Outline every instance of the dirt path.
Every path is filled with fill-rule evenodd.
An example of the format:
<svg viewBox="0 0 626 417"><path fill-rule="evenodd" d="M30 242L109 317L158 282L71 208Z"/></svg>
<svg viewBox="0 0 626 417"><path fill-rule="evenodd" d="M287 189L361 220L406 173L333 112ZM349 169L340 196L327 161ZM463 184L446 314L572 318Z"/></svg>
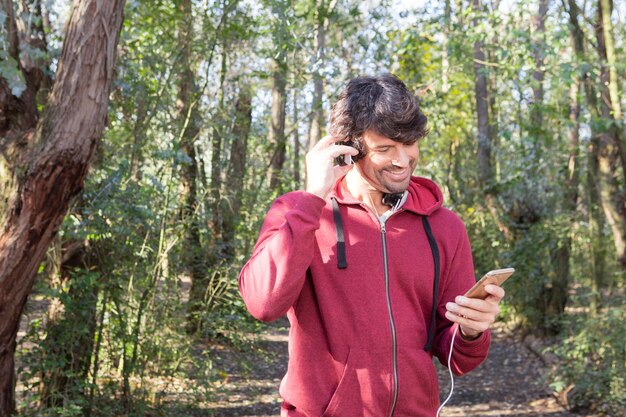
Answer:
<svg viewBox="0 0 626 417"><path fill-rule="evenodd" d="M466 376L455 380L455 392L448 406L442 413L442 417L473 416L503 416L522 417L537 416L560 417L580 417L561 408L544 384L541 374L542 364L525 346L506 337L502 329L493 331L493 343L489 357L480 367ZM228 376L222 385L210 389L211 400L203 405L201 409L187 410L186 415L225 417L275 417L279 415L280 400L277 391L287 363L287 334L285 328L271 329L261 335L258 344L258 350L254 353L236 353L226 349L213 351L214 365ZM447 396L449 384L448 369L438 366L442 396Z"/></svg>

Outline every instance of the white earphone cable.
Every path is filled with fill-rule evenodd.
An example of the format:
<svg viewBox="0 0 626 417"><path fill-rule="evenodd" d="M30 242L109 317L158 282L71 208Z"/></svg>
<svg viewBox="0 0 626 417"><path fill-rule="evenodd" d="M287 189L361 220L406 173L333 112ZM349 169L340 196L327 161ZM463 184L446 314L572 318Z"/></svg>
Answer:
<svg viewBox="0 0 626 417"><path fill-rule="evenodd" d="M441 404L437 411L436 416L439 417L440 412L448 402L451 398L454 390L454 377L453 373L451 369L451 361L453 350L454 342L459 328L458 324L454 330L451 340L450 345L450 349L447 364L451 382L450 387L450 391L448 396Z"/></svg>

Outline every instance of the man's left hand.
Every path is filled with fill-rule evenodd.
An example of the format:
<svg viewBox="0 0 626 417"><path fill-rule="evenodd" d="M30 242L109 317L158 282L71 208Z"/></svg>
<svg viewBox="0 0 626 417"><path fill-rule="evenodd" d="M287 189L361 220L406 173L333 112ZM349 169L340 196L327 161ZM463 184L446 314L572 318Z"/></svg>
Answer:
<svg viewBox="0 0 626 417"><path fill-rule="evenodd" d="M462 337L466 339L472 339L477 338L480 334L489 329L494 322L500 310L499 305L500 300L504 297L505 291L501 287L491 284L485 286L485 290L489 295L484 300L458 296L455 298L455 302L450 302L446 304L447 310L445 314L446 318L455 323L459 324Z"/></svg>

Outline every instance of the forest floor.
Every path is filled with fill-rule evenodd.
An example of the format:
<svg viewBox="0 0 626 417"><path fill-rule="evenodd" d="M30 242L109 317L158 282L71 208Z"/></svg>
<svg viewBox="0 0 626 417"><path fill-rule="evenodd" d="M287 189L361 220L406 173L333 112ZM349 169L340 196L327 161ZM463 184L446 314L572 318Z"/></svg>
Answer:
<svg viewBox="0 0 626 417"><path fill-rule="evenodd" d="M442 417L473 416L504 416L519 417L538 416L561 417L580 417L581 415L569 412L562 407L546 385L544 375L545 365L527 346L505 330L501 324L493 329L492 344L489 356L481 366L464 377L456 379L454 394L449 404L442 412ZM181 406L180 397L173 408L169 408L165 399L165 415L179 415L203 417L275 417L279 415L280 403L278 388L287 365L287 330L284 322L270 327L257 336L253 350L238 350L214 343L209 354L213 362L213 367L223 375L223 381L206 388L203 402L195 401L194 406ZM450 381L447 369L437 364L443 399L447 395ZM591 413L584 416L592 417Z"/></svg>

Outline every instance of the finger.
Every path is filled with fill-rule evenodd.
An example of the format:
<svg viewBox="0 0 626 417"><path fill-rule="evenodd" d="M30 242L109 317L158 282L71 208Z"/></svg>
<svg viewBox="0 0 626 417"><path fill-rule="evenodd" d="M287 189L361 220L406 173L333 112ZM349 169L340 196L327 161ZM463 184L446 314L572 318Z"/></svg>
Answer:
<svg viewBox="0 0 626 417"><path fill-rule="evenodd" d="M337 145L330 147L323 152L327 152L330 159L333 159L339 156L349 154L353 156L357 156L358 152L355 148L349 146L343 145Z"/></svg>
<svg viewBox="0 0 626 417"><path fill-rule="evenodd" d="M314 145L313 149L322 149L327 147L341 140L341 138L335 137L329 135L324 137Z"/></svg>
<svg viewBox="0 0 626 417"><path fill-rule="evenodd" d="M485 322L490 323L494 322L496 317L499 313L499 307L496 305L490 305L486 302L487 306L481 306L484 310L471 308L461 306L455 303L446 303L446 309L451 313L476 322Z"/></svg>
<svg viewBox="0 0 626 417"><path fill-rule="evenodd" d="M489 294L491 294L485 299L488 301L492 301L499 302L505 295L505 290L501 287L496 285L490 284L489 284L485 286L485 291Z"/></svg>
<svg viewBox="0 0 626 417"><path fill-rule="evenodd" d="M454 301L458 306L479 311L487 312L493 310L493 303L485 300L475 298L471 298L463 296L457 296Z"/></svg>
<svg viewBox="0 0 626 417"><path fill-rule="evenodd" d="M450 312L446 312L445 315L447 319L462 326L466 334L469 330L479 333L484 332L490 328L491 322L476 321L468 318L456 315Z"/></svg>

